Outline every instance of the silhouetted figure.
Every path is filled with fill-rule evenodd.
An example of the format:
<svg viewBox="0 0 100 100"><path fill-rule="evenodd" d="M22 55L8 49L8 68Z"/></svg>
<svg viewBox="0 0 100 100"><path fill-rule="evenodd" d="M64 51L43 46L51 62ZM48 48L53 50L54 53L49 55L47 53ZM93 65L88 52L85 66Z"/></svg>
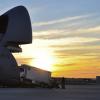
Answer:
<svg viewBox="0 0 100 100"><path fill-rule="evenodd" d="M61 88L64 89L65 89L65 79L66 78L62 77L61 82Z"/></svg>

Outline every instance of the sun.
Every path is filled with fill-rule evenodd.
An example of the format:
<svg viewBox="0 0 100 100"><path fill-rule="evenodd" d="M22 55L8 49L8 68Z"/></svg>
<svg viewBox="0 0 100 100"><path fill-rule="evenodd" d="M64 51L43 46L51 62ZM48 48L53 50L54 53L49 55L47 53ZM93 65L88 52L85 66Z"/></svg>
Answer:
<svg viewBox="0 0 100 100"><path fill-rule="evenodd" d="M54 62L54 57L53 57L51 52L49 50L39 49L38 50L34 50L33 52L33 56L34 58L30 63L30 65L40 68L45 70L52 71L52 66Z"/></svg>

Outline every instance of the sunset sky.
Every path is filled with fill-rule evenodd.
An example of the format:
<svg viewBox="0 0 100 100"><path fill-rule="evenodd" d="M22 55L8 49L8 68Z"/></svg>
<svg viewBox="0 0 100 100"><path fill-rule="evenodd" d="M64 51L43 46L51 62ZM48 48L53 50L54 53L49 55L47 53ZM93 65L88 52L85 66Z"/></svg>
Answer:
<svg viewBox="0 0 100 100"><path fill-rule="evenodd" d="M0 0L0 14L2 14L9 9L10 9L16 6L21 5L25 6L28 10L30 15L32 25L33 39L33 43L28 45L20 46L23 48L23 52L18 54L14 54L18 62L18 64L26 64L44 69L49 70L52 72L52 76L55 77L75 77L79 78L79 77L83 78L86 77L93 78L98 75L100 75L100 0Z"/></svg>

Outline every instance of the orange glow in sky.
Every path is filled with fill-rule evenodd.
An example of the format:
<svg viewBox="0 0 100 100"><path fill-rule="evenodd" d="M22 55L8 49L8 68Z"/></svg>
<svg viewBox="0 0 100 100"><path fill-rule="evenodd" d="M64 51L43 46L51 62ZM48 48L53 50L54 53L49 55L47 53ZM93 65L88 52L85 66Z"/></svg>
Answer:
<svg viewBox="0 0 100 100"><path fill-rule="evenodd" d="M75 78L79 77L83 78L86 77L93 78L97 75L100 75L100 66L99 68L100 63L98 58L100 53L99 52L99 46L84 46L79 44L79 45L74 44L76 45L70 46L73 44L71 40L70 41L69 44L67 43L67 47L65 44L54 45L56 46L51 45L51 43L44 43L44 40L42 41L41 39L41 43L42 43L43 43L43 47L42 48L42 44L39 45L40 41L35 41L34 39L33 44L22 46L23 50L23 52L15 55L18 60L18 62L22 64L26 64L37 67L42 69L47 70L52 72L52 76L55 77L77 77ZM67 42L70 40L67 40L65 41ZM89 41L88 39L87 41ZM59 41L58 42L59 44Z"/></svg>

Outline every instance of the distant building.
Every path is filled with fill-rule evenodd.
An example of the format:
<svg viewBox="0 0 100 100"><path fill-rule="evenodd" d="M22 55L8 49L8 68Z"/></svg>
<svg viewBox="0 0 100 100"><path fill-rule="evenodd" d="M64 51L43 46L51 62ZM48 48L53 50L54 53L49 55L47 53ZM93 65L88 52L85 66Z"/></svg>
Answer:
<svg viewBox="0 0 100 100"><path fill-rule="evenodd" d="M96 83L96 80L91 78L65 78L65 83L68 85L81 85L94 84ZM61 83L61 81L62 77L53 77L52 79L56 81L57 83Z"/></svg>
<svg viewBox="0 0 100 100"><path fill-rule="evenodd" d="M96 76L96 84L100 84L100 76Z"/></svg>
<svg viewBox="0 0 100 100"><path fill-rule="evenodd" d="M31 80L34 84L36 82L40 82L49 83L51 78L51 72L44 70L34 67L27 65L21 65L20 68L20 76L22 80L23 78L26 79Z"/></svg>

